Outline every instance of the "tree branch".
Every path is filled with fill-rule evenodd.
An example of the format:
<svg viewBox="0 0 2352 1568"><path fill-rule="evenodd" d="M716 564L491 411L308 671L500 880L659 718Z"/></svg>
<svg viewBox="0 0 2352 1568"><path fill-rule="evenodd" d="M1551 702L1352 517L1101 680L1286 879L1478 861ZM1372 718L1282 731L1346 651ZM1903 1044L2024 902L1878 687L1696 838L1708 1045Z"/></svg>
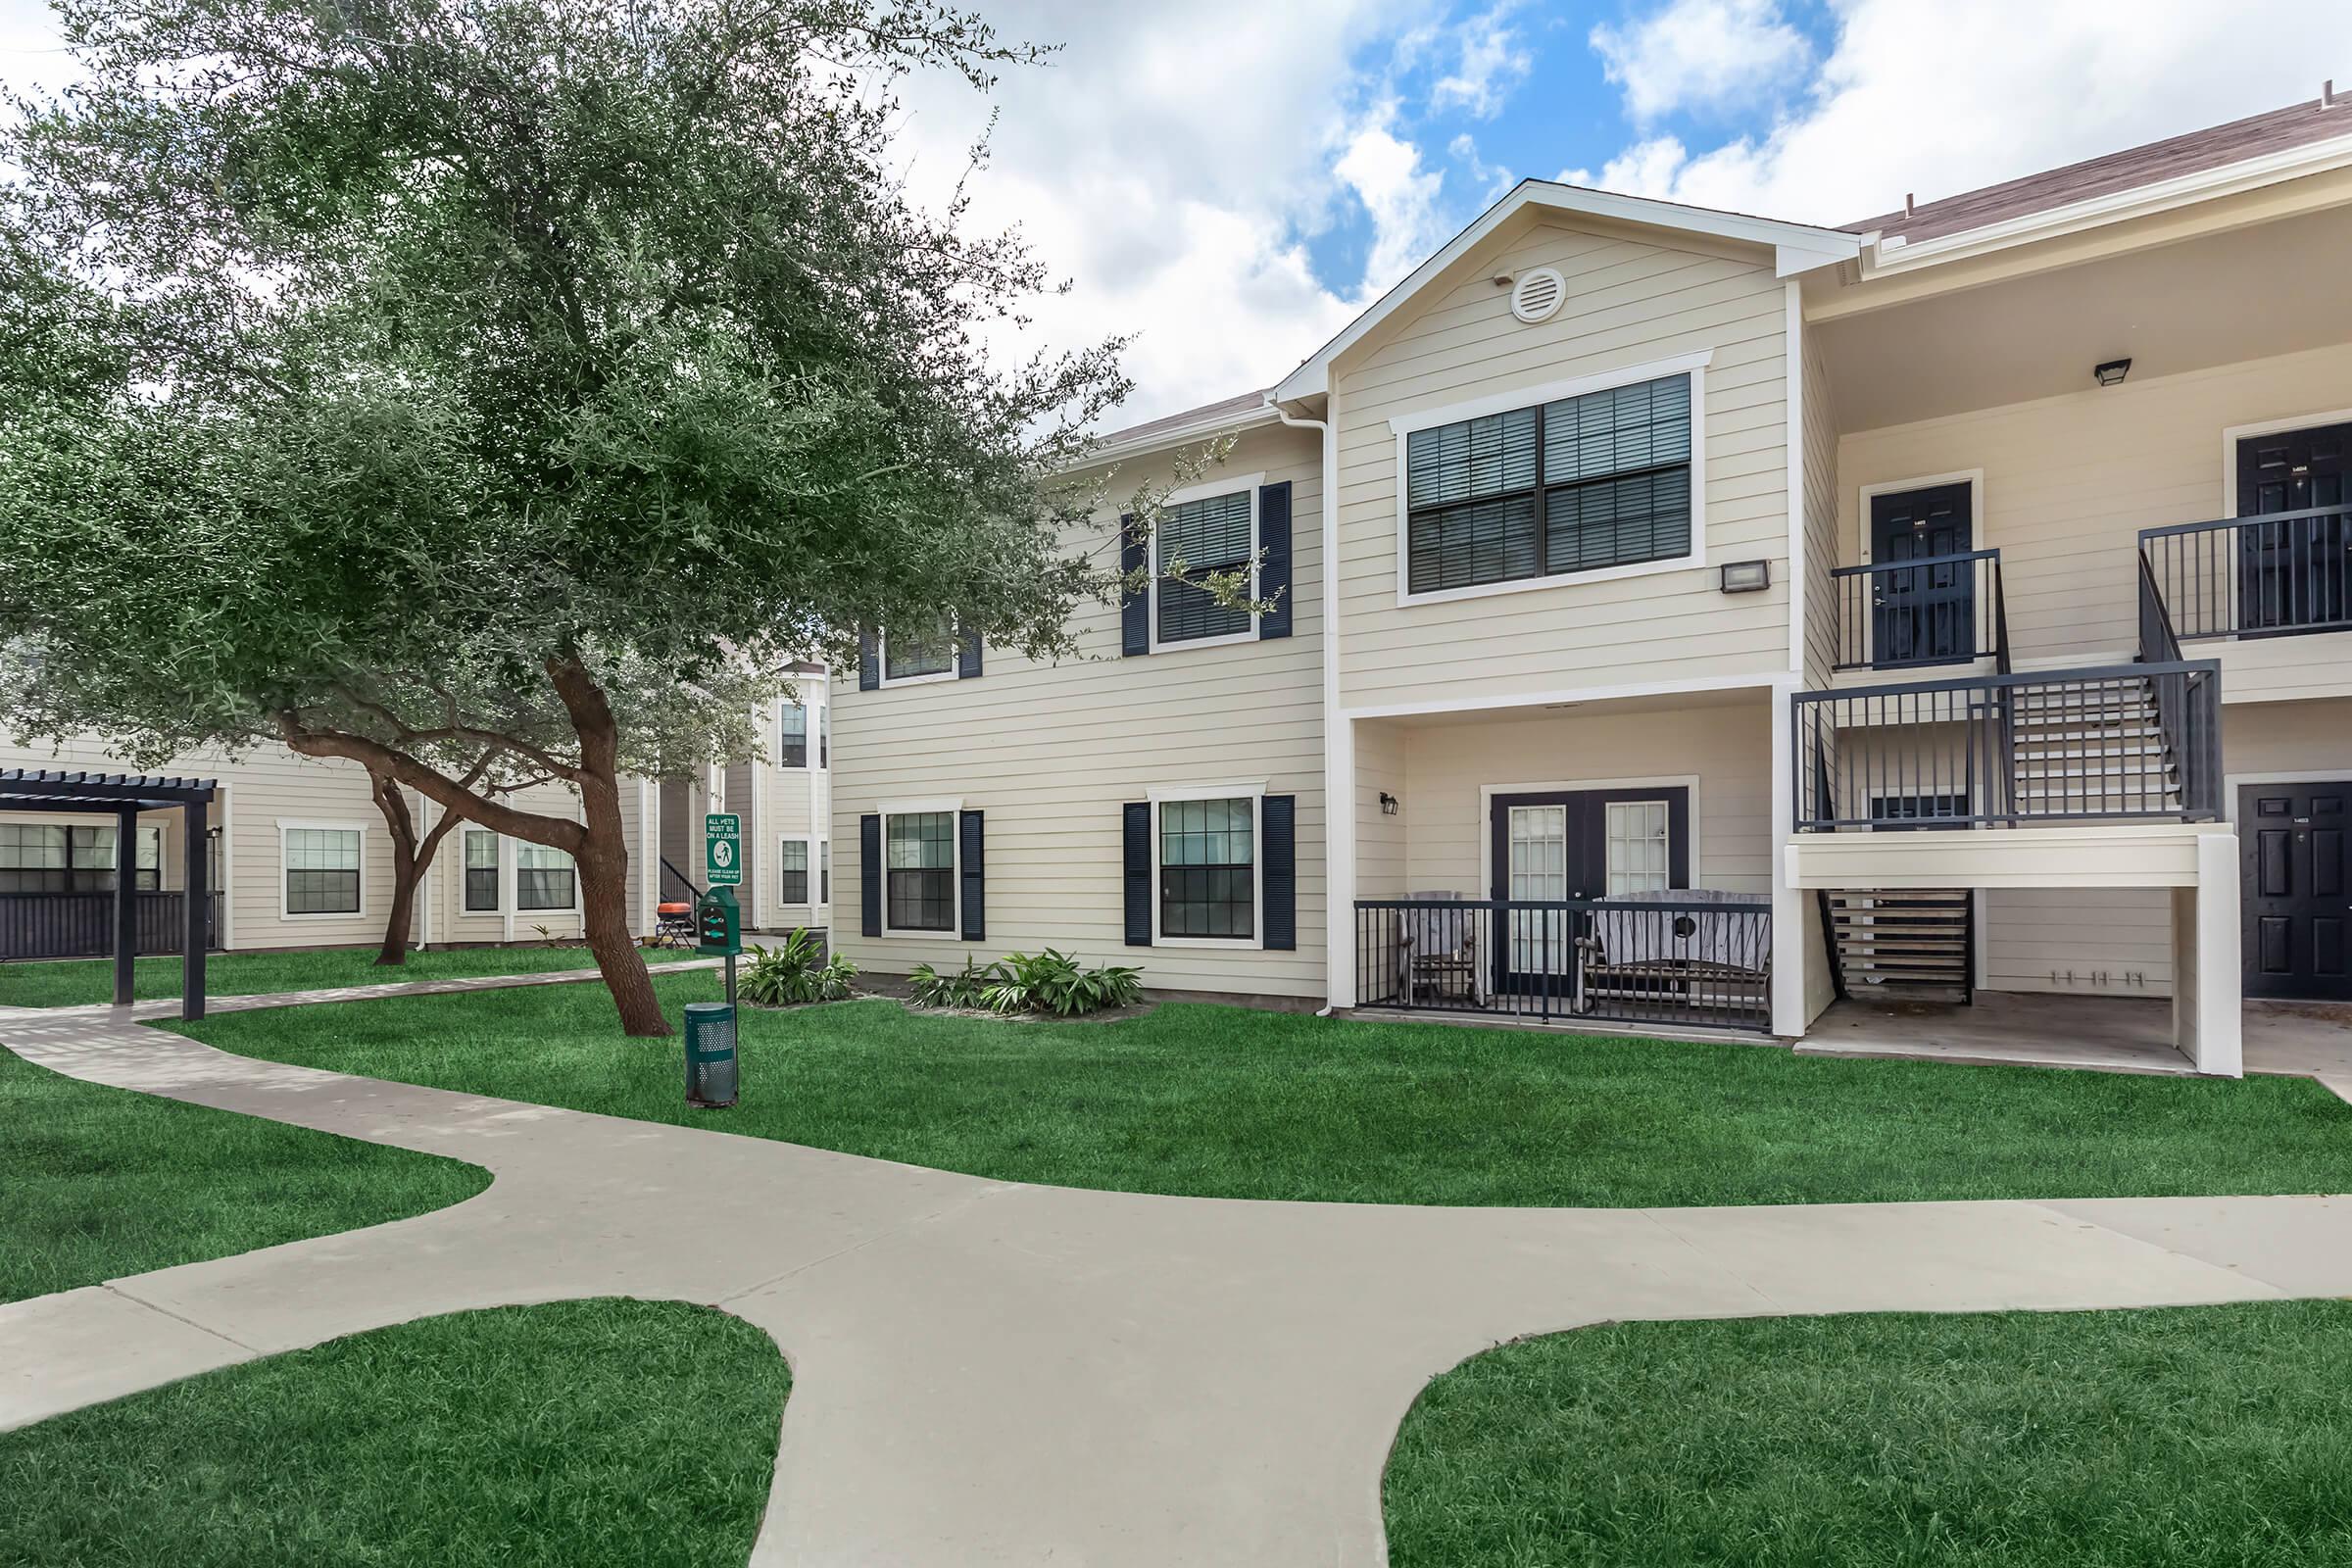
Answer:
<svg viewBox="0 0 2352 1568"><path fill-rule="evenodd" d="M353 760L372 772L409 784L452 812L508 835L577 854L586 836L579 821L523 811L484 796L406 753L368 738L340 731L308 729L293 710L280 710L273 715L281 742L298 755Z"/></svg>

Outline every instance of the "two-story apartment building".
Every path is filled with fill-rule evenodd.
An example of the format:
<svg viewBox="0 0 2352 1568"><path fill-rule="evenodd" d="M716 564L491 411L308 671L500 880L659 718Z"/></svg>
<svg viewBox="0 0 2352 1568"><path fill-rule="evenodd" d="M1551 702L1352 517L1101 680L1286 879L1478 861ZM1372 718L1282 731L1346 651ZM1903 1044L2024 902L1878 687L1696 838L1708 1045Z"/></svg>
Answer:
<svg viewBox="0 0 2352 1568"><path fill-rule="evenodd" d="M1149 985L1351 1007L1432 1007L1495 1016L1728 1026L1801 1038L1838 999L2045 992L2171 999L2172 1040L2205 1071L2237 1071L2241 997L2352 1001L2343 814L2352 790L2352 543L2341 480L2352 424L2352 317L2337 259L2352 228L2352 105L2325 100L1835 228L1527 181L1271 389L1112 435L1099 456L1127 479L1230 431L1232 455L1171 505L1157 538L1196 564L1257 559L1274 614L1237 617L1175 583L1088 616L1081 659L1042 667L998 650L874 638L856 689L841 691L835 838L860 906L837 940L879 972L1048 945L1142 965Z"/></svg>

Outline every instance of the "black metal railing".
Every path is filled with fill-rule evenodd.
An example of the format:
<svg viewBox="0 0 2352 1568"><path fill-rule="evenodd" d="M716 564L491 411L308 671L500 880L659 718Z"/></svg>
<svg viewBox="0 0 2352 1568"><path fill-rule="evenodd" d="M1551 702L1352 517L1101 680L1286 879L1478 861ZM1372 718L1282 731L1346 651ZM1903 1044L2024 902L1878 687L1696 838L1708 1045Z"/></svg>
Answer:
<svg viewBox="0 0 2352 1568"><path fill-rule="evenodd" d="M2167 661L2026 674L2005 674L1792 694L1795 828L1809 831L2143 818L2217 819L2221 796L2220 685L2218 662Z"/></svg>
<svg viewBox="0 0 2352 1568"><path fill-rule="evenodd" d="M660 856L661 883L661 901L699 903L703 896L703 891L698 884L664 856Z"/></svg>
<svg viewBox="0 0 2352 1568"><path fill-rule="evenodd" d="M1769 901L1712 902L1667 892L1650 898L1586 901L1365 900L1356 903L1357 1005L1543 1022L1601 1021L1769 1032L1772 918Z"/></svg>
<svg viewBox="0 0 2352 1568"><path fill-rule="evenodd" d="M0 893L0 959L82 957L112 954L116 917L114 894ZM137 954L179 954L185 927L185 894L180 892L146 892L135 895ZM219 950L222 900L218 892L208 894L207 949Z"/></svg>
<svg viewBox="0 0 2352 1568"><path fill-rule="evenodd" d="M1969 662L1993 654L2002 632L2002 593L1998 551L1988 549L1904 562L1838 567L1830 571L1837 669L1919 667Z"/></svg>
<svg viewBox="0 0 2352 1568"><path fill-rule="evenodd" d="M2352 508L2340 506L2144 529L2138 535L2142 564L2180 642L2233 636L2272 636L2352 629Z"/></svg>

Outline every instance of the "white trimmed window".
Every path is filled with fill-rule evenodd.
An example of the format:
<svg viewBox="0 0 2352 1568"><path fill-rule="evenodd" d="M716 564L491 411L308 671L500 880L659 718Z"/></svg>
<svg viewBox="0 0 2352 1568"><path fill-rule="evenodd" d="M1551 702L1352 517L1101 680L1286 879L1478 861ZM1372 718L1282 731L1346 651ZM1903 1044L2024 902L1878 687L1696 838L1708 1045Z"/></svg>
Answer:
<svg viewBox="0 0 2352 1568"><path fill-rule="evenodd" d="M1668 891L1671 885L1670 808L1665 800L1605 803L1605 862L1608 896Z"/></svg>
<svg viewBox="0 0 2352 1568"><path fill-rule="evenodd" d="M956 890L957 858L956 809L890 812L885 815L885 931L894 934L955 933L956 929Z"/></svg>
<svg viewBox="0 0 2352 1568"><path fill-rule="evenodd" d="M112 893L116 880L116 829L112 824L83 826L0 821L0 893ZM136 831L133 890L159 891L162 827L142 824Z"/></svg>
<svg viewBox="0 0 2352 1568"><path fill-rule="evenodd" d="M819 883L817 904L830 905L830 882L831 872L829 840L818 841L818 875Z"/></svg>
<svg viewBox="0 0 2352 1568"><path fill-rule="evenodd" d="M571 856L553 847L516 840L515 845L515 900L517 911L571 911L577 908L577 875Z"/></svg>
<svg viewBox="0 0 2352 1568"><path fill-rule="evenodd" d="M498 912L501 906L499 835L488 829L468 827L463 831L464 888L463 908L469 913Z"/></svg>
<svg viewBox="0 0 2352 1568"><path fill-rule="evenodd" d="M785 703L780 710L777 766L787 768L806 768L808 762L808 709L803 704Z"/></svg>
<svg viewBox="0 0 2352 1568"><path fill-rule="evenodd" d="M779 899L786 905L809 905L810 867L810 839L804 836L786 836L779 841Z"/></svg>
<svg viewBox="0 0 2352 1568"><path fill-rule="evenodd" d="M1196 580L1211 573L1249 572L1247 593L1253 601L1256 595L1258 475L1234 486L1232 481L1221 482L1213 494L1183 490L1169 499L1152 535L1152 563L1150 609L1152 646L1206 645L1247 640L1255 636L1254 616L1250 610L1225 606ZM1192 581L1171 580L1168 573L1179 570Z"/></svg>
<svg viewBox="0 0 2352 1568"><path fill-rule="evenodd" d="M364 906L363 875L365 828L337 824L280 825L283 913L288 918L357 914Z"/></svg>
<svg viewBox="0 0 2352 1568"><path fill-rule="evenodd" d="M887 686L956 678L955 638L950 624L943 618L936 628L882 635L878 652L881 684Z"/></svg>
<svg viewBox="0 0 2352 1568"><path fill-rule="evenodd" d="M1262 787L1233 786L1152 793L1153 823L1154 942L1163 945L1260 946L1262 939L1262 875L1259 811Z"/></svg>

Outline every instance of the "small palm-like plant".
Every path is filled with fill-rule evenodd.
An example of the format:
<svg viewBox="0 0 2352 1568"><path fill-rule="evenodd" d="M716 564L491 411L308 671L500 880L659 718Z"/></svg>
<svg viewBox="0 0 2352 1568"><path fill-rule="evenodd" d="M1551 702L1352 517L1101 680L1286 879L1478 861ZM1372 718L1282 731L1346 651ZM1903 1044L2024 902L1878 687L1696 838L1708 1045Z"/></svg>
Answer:
<svg viewBox="0 0 2352 1568"><path fill-rule="evenodd" d="M1002 962L1003 975L986 990L986 1005L1003 1013L1026 1012L1067 1017L1130 1004L1141 998L1140 971L1129 967L1108 966L1088 970L1070 956L1050 948L1035 956L1009 954Z"/></svg>
<svg viewBox="0 0 2352 1568"><path fill-rule="evenodd" d="M921 1007L977 1009L989 1006L989 990L1006 977L1005 965L999 963L981 965L968 956L962 970L942 974L929 962L918 963L908 974L913 1003Z"/></svg>
<svg viewBox="0 0 2352 1568"><path fill-rule="evenodd" d="M777 948L752 947L750 960L738 976L738 995L755 1004L772 1006L848 999L857 971L854 961L839 954L824 957L822 944L816 934L804 928L789 933Z"/></svg>

